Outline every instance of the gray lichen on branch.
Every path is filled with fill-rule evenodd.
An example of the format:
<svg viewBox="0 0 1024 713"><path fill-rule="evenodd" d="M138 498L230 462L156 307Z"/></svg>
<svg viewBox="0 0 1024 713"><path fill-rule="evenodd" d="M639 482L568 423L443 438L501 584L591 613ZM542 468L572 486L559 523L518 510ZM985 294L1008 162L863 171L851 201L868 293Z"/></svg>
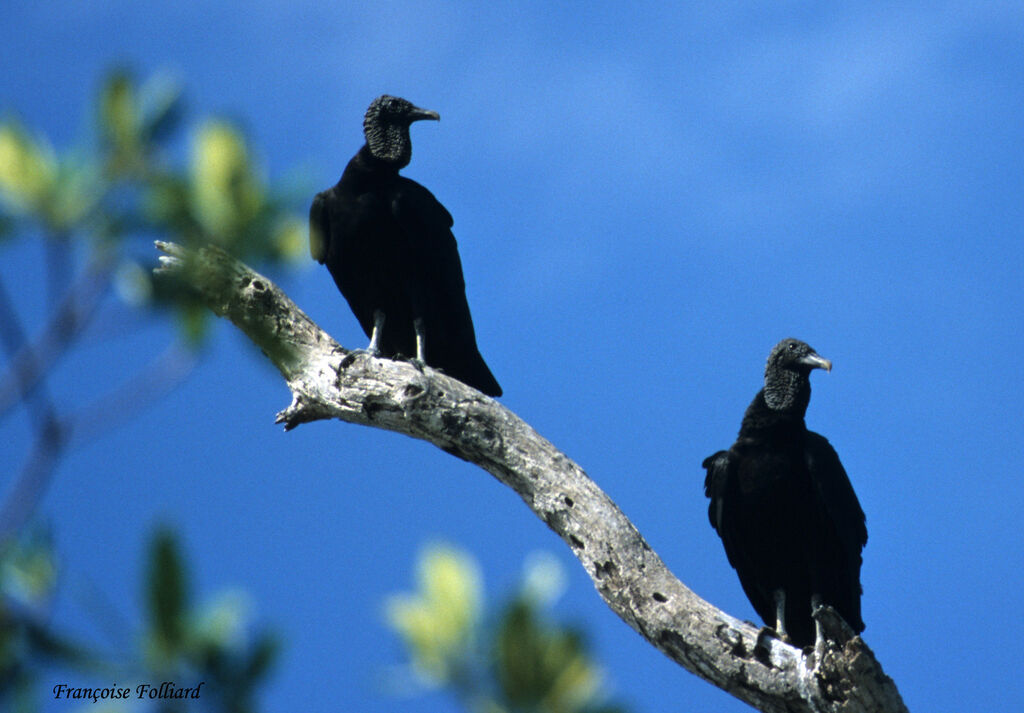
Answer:
<svg viewBox="0 0 1024 713"><path fill-rule="evenodd" d="M228 318L259 346L283 376L292 394L292 403L276 417L288 430L308 421L332 418L393 431L426 441L480 467L517 492L531 510L563 539L583 566L603 600L621 618L649 642L686 669L764 712L906 711L897 690L860 637L830 643L824 652L803 652L770 637L758 637L758 629L719 610L689 590L669 570L615 503L571 460L503 405L437 370L345 349L319 328L276 285L212 245L193 251L172 243L156 243L165 254L156 273L182 280L218 315Z"/></svg>

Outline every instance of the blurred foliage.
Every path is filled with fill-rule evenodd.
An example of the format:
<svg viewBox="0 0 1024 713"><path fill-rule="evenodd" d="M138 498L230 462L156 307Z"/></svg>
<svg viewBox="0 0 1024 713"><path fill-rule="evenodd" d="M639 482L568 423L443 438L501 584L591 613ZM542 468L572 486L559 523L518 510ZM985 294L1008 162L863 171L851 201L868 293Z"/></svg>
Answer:
<svg viewBox="0 0 1024 713"><path fill-rule="evenodd" d="M50 624L59 561L50 538L32 530L32 515L66 442L57 434L75 432L77 410L72 404L52 402L50 390L38 387L90 326L109 314L98 307L111 291L131 308L171 307L186 345L196 345L209 331L211 314L181 288L154 280L155 239L194 245L217 244L239 257L273 266L305 257L304 199L295 185L270 184L239 123L213 117L188 118L181 83L163 73L141 79L121 68L104 76L88 111L90 133L78 143L63 149L3 107L0 116L0 251L20 242L38 241L42 247L38 275L0 275L0 333L8 362L0 367L0 417L16 412L23 403L36 441L14 483L3 483L8 500L0 504L0 711L35 712L55 681L82 679L73 685L109 686L173 681L180 687L205 682L202 699L183 707L180 701L64 701L70 710L153 711L211 710L238 713L254 710L256 693L273 666L279 646L272 637L253 628L250 600L241 592L227 592L199 605L191 597L186 560L170 530L156 532L144 564L144 618L130 651L112 654L70 638ZM19 314L14 294L35 289L46 290L49 313ZM96 400L94 414L107 402L130 414L123 392L112 387L109 402ZM176 377L139 364L147 385ZM107 325L96 333L118 334L120 325ZM115 319L125 319L123 310L113 312ZM125 348L112 340L111 349Z"/></svg>
<svg viewBox="0 0 1024 713"><path fill-rule="evenodd" d="M444 544L426 547L416 566L417 591L390 596L384 607L388 624L399 635L410 658L409 669L422 686L450 690L471 713L621 713L626 709L608 702L604 675L589 654L585 638L579 630L554 622L547 611L564 587L564 574L554 557L539 557L529 561L518 593L489 616L483 609L483 588L478 566L469 555Z"/></svg>
<svg viewBox="0 0 1024 713"><path fill-rule="evenodd" d="M9 113L0 117L0 249L16 241L41 240L46 255L37 278L18 277L18 285L49 286L51 315L20 319L9 302L1 315L5 335L21 343L4 344L12 359L1 376L0 415L12 412L16 397L45 399L33 388L64 351L71 349L96 315L99 299L111 290L132 308L173 307L184 342L196 345L208 331L211 315L182 289L154 281L155 239L194 245L216 243L239 257L271 264L288 262L303 254L305 227L283 187L269 184L239 124L209 117L188 122L181 84L165 74L140 79L120 68L103 78L90 111L92 134L68 149L57 150L49 138ZM206 681L202 705L210 711L252 711L255 691L271 669L278 646L270 636L252 632L250 603L242 593L228 593L201 607L190 600L186 563L171 532L162 530L154 537L145 568L145 620L137 652L107 656L55 633L49 622L51 599L57 583L57 557L48 538L32 534L18 524L30 520L31 512L3 511L17 529L0 533L0 710L37 711L35 697L47 689L45 671L68 669L103 686L118 678L119 682ZM49 360L26 368L24 359L36 353L25 325L58 325L59 341L49 341ZM106 702L88 705L111 710L183 710L179 705L133 701L130 706ZM35 489L25 503L36 503L48 479L33 471L31 455L22 476ZM39 431L37 450L57 452L61 446ZM70 419L71 404L51 405L60 419Z"/></svg>
<svg viewBox="0 0 1024 713"><path fill-rule="evenodd" d="M0 549L0 710L27 713L39 710L38 699L47 698L53 681L77 681L71 686L104 688L115 685L132 689L128 701L104 701L105 710L128 711L185 710L176 701L139 699L135 689L140 682L158 686L164 681L172 681L179 689L203 682L199 701L189 701L187 709L239 713L257 710L253 702L256 690L269 676L279 647L274 636L254 628L248 598L236 592L224 592L202 607L192 607L188 591L188 573L177 541L171 530L161 529L152 537L145 569L146 613L137 651L103 654L98 647L87 647L54 634L46 619L57 582L56 558L48 538L32 536L6 541ZM97 705L90 698L85 705Z"/></svg>
<svg viewBox="0 0 1024 713"><path fill-rule="evenodd" d="M34 132L10 115L0 119L0 236L37 235L69 252L82 245L90 264L108 266L117 275L132 274L136 285L130 293L133 305L168 304L177 307L183 335L192 343L205 334L209 311L196 309L189 296L172 286L139 285L153 280L150 268L139 265L137 254L145 254L147 264L157 259L151 241L158 238L192 245L214 243L242 259L271 264L295 261L305 256L305 224L291 188L270 185L239 125L226 119L205 118L187 130L182 86L167 75L158 74L141 81L125 69L110 71L96 97L94 137L59 153L46 137Z"/></svg>
<svg viewBox="0 0 1024 713"><path fill-rule="evenodd" d="M44 618L55 586L56 566L49 539L34 533L25 535L20 541L5 541L0 544L0 704L9 699L13 702L29 701L38 670L32 664L42 658L54 658L65 654L70 658L76 657L72 647L56 640L47 630Z"/></svg>
<svg viewBox="0 0 1024 713"><path fill-rule="evenodd" d="M191 600L187 563L171 531L161 530L153 537L145 569L145 618L136 648L113 655L68 639L51 625L50 614L60 562L49 538L30 531L32 514L67 443L55 434L75 432L76 405L52 400L53 390L39 387L100 316L124 320L124 312L102 312L99 305L111 291L131 308L172 308L184 343L195 346L209 330L211 316L186 290L153 279L157 239L193 245L215 243L241 258L271 266L288 263L305 254L301 191L270 183L238 123L217 117L189 117L181 84L166 73L140 78L125 69L114 69L103 78L88 113L90 133L74 145L61 148L2 106L0 117L0 251L20 241L38 241L42 246L38 275L4 275L17 290L0 283L0 333L9 361L0 368L0 417L14 413L22 402L35 439L19 475L4 490L12 495L0 505L0 711L34 711L54 679L51 672L67 670L102 687L117 682L205 681L201 709L238 712L253 710L256 690L273 667L278 645L271 636L253 631L251 605L243 594L228 592L201 606ZM87 702L91 710L184 710L179 702ZM19 290L46 290L48 314L18 315ZM116 383L92 405L94 414L110 402L130 413L124 393L144 398L145 391L119 391ZM138 365L147 385L175 379L176 371ZM121 325L109 325L98 333L118 334ZM193 364L174 360L152 364ZM109 349L124 349L112 340Z"/></svg>
<svg viewBox="0 0 1024 713"><path fill-rule="evenodd" d="M474 561L450 547L434 546L424 552L417 566L418 592L391 596L386 605L386 616L391 625L408 644L412 657L412 663L418 674L427 680L445 681L457 676L466 663L460 659L471 650L480 614L482 590L479 572Z"/></svg>
<svg viewBox="0 0 1024 713"><path fill-rule="evenodd" d="M14 120L9 119L0 124L0 197L11 212L17 215L37 214L42 221L48 222L48 203L54 199L57 169L54 151L44 140L31 136L27 130Z"/></svg>
<svg viewBox="0 0 1024 713"><path fill-rule="evenodd" d="M253 633L251 607L247 596L239 592L224 592L203 607L192 608L188 587L188 575L175 537L170 530L159 530L153 539L150 548L146 586L148 606L148 627L143 638L143 667L154 674L153 680L185 681L188 686L204 680L209 688L201 698L216 701L211 710L239 713L255 710L253 700L256 689L266 679L276 658L279 646L275 638L266 632Z"/></svg>

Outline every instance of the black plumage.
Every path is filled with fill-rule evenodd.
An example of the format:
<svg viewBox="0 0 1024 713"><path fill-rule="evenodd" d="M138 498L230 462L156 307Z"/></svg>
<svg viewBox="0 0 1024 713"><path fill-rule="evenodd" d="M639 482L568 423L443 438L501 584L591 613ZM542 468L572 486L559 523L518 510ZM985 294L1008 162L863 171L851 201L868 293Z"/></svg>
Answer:
<svg viewBox="0 0 1024 713"><path fill-rule="evenodd" d="M764 386L746 410L738 437L730 449L705 458L705 493L710 499L709 518L724 544L728 560L736 570L745 593L763 621L797 646L809 646L816 641L816 627L811 615L816 603L832 606L857 633L864 629L860 604L861 551L867 540L866 519L847 475L834 449L824 437L807 429L804 418L811 394L809 375L814 368L831 369L831 364L800 340L785 339L773 348L766 364Z"/></svg>
<svg viewBox="0 0 1024 713"><path fill-rule="evenodd" d="M398 174L411 160L410 124L416 120L439 119L438 113L421 109L403 99L383 94L372 102L364 117L365 144L350 161L337 184L315 196L310 211L310 247L313 258L326 265L370 341L369 350L384 357L414 357L491 396L501 396L502 390L478 351L466 294L462 268L449 212L425 187Z"/></svg>

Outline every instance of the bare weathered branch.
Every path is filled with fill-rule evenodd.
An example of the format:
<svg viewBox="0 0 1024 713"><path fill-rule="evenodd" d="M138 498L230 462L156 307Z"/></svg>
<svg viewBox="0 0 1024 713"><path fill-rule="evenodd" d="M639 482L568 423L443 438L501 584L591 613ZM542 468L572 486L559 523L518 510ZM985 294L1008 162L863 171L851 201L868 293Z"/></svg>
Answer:
<svg viewBox="0 0 1024 713"><path fill-rule="evenodd" d="M500 403L437 371L344 349L307 317L276 285L212 246L195 252L170 243L156 243L164 253L158 273L179 278L191 286L215 313L228 318L258 345L281 372L293 394L292 403L276 417L288 430L308 421L331 418L391 430L433 443L447 452L480 466L517 492L535 514L567 543L610 608L650 643L691 672L765 712L859 712L906 711L897 690L860 637L830 643L823 652L803 652L765 635L758 639L758 629L725 614L689 590L669 570L612 500L571 460Z"/></svg>

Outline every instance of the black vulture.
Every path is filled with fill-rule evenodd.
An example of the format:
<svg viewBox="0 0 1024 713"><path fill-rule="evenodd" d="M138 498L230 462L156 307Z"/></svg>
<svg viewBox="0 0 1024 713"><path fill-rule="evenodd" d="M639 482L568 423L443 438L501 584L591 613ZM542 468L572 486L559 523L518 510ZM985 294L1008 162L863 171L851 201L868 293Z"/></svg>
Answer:
<svg viewBox="0 0 1024 713"><path fill-rule="evenodd" d="M705 494L710 498L709 519L723 541L728 560L737 572L744 591L760 617L784 639L802 648L814 644L819 635L811 612L818 604L831 605L855 632L862 632L860 571L867 534L864 515L848 477L834 449L824 437L807 429L804 418L810 398L809 372L817 367L830 371L832 365L804 342L786 338L772 349L767 362L763 389L757 394L745 412L737 440L729 450L717 452L702 462L706 469Z"/></svg>
<svg viewBox="0 0 1024 713"><path fill-rule="evenodd" d="M413 121L440 118L436 112L424 110L401 98L384 95L371 102L364 119L365 144L349 162L336 186L315 195L310 212L310 247L313 258L326 265L370 341L369 351L384 357L414 357L491 396L501 396L502 390L478 351L457 245L451 230L453 218L428 189L398 173L411 161L410 125Z"/></svg>

